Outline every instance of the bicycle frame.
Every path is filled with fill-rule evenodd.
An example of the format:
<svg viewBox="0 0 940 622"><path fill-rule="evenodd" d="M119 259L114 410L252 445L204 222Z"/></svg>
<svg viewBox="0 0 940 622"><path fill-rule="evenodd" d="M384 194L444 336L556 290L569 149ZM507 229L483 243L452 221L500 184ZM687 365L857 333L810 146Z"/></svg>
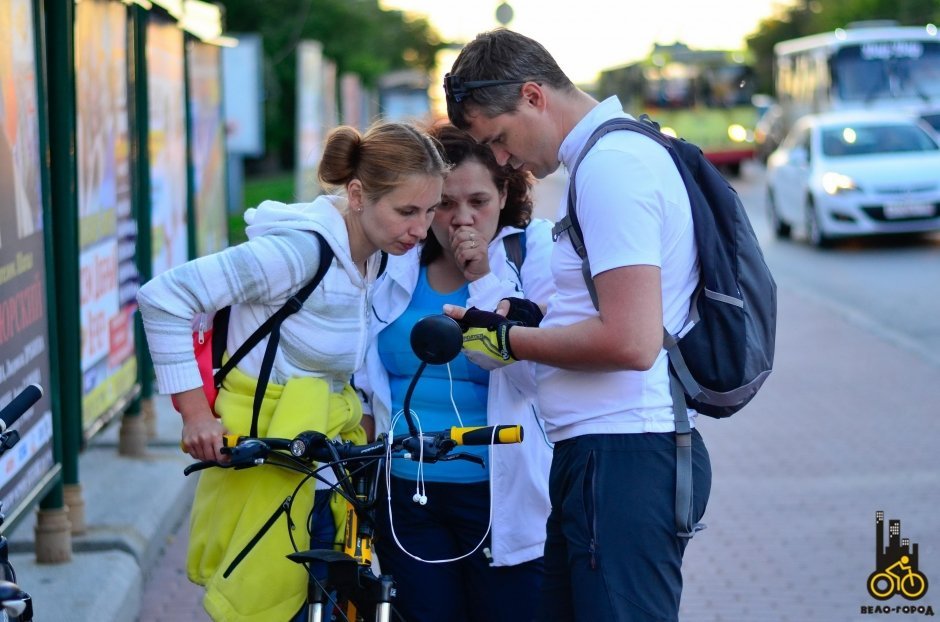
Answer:
<svg viewBox="0 0 940 622"><path fill-rule="evenodd" d="M420 457L427 463L457 459L480 460L475 456L451 452L456 446L513 443L523 441L522 426L506 426L459 428L396 438L391 445L383 434L373 443L361 445L333 440L318 432L303 432L293 439L237 437L227 436L222 452L230 457L226 464L208 461L194 463L183 470L186 475L208 467L243 469L269 464L301 472L311 479L322 469L331 468L337 479L334 489L347 500L347 518L342 551L323 549L294 552L286 556L293 561L305 565L319 561L327 566L326 586L321 585L308 570L307 610L310 622L319 622L327 606L339 604L343 615L350 621L389 622L395 583L390 575L376 576L372 571L372 540L375 524L375 512L379 481L387 456L416 460ZM374 615L366 618L364 611L374 606ZM337 597L330 596L335 589ZM314 468L314 462L322 463Z"/></svg>
<svg viewBox="0 0 940 622"><path fill-rule="evenodd" d="M378 457L368 461L354 473L336 473L338 481L342 481L341 477L351 479L356 502L347 499L345 527L342 552L323 550L315 550L290 554L289 558L299 563L317 561L327 564L327 585L336 590L338 598L335 603L326 589L311 576L308 585L308 621L319 621L323 619L323 612L336 605L348 621L364 620L363 614L369 606L374 608L373 617L367 618L379 622L390 622L391 602L394 597L394 583L392 577L385 575L376 576L372 570L372 540L375 524L375 506L378 488L379 476L385 463L384 457ZM334 472L347 470L333 463Z"/></svg>

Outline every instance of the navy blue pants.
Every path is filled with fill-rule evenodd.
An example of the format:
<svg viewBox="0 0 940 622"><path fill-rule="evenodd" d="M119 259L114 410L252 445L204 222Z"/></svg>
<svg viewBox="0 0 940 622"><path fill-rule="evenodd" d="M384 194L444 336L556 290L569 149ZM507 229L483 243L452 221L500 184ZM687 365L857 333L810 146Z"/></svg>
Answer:
<svg viewBox="0 0 940 622"><path fill-rule="evenodd" d="M376 534L374 545L382 573L393 575L398 593L392 605L406 622L527 622L534 619L542 577L542 558L514 566L492 567L483 549L491 547L489 538L469 557L456 563L430 564L409 557L399 549L391 535L386 497L380 494ZM483 538L489 519L489 482L476 484L426 483L428 503L423 506L414 502L415 482L393 477L391 486L392 514L396 535L406 550L426 560L458 557L470 551Z"/></svg>
<svg viewBox="0 0 940 622"><path fill-rule="evenodd" d="M655 434L586 435L555 443L549 486L552 509L548 520L544 578L538 620L546 622L584 621L627 622L676 622L682 587L681 563L687 540L677 537L675 521L675 434ZM697 522L703 516L711 487L711 468L707 451L698 430L693 430L693 516Z"/></svg>

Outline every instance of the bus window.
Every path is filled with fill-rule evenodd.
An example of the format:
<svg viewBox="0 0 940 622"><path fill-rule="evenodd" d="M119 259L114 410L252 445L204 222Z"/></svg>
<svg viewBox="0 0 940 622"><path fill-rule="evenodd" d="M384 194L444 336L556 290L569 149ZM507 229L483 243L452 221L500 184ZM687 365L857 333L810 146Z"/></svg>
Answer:
<svg viewBox="0 0 940 622"><path fill-rule="evenodd" d="M880 98L917 97L926 100L940 96L940 42L904 41L876 42L842 46L834 55L830 64L837 95L841 100L868 102Z"/></svg>

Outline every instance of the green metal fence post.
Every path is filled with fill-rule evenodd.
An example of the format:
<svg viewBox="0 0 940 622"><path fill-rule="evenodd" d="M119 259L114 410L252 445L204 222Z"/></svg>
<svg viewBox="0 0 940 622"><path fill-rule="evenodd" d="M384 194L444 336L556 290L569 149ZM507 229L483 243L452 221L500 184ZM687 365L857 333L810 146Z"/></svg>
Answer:
<svg viewBox="0 0 940 622"><path fill-rule="evenodd" d="M136 4L130 8L131 25L128 52L130 75L129 93L132 133L131 140L133 192L132 211L137 223L137 248L136 255L138 274L142 283L152 278L152 252L149 139L148 94L146 57L146 38L148 15L146 9ZM135 340L138 363L138 380L141 389L138 397L132 401L121 422L119 451L122 455L139 456L145 454L147 438L155 436L155 415L153 401L153 367L139 315L135 313Z"/></svg>
<svg viewBox="0 0 940 622"><path fill-rule="evenodd" d="M76 512L75 528L84 529L84 520L78 458L83 440L82 424L81 347L79 272L79 246L77 197L74 38L74 3L70 0L44 0L48 80L48 101L56 104L49 108L49 169L51 207L52 273L56 275L56 328L54 377L58 368L57 388L53 398L54 412L59 412L63 490L54 489L42 502L37 524L36 552L38 562L56 562L71 558L71 540L66 547L61 531L68 533L72 525L65 502L66 490L70 501Z"/></svg>
<svg viewBox="0 0 940 622"><path fill-rule="evenodd" d="M196 182L195 175L195 167L193 151L193 123L191 102L192 96L190 82L191 45L196 39L188 33L184 33L184 101L186 141L187 185L187 220L188 242L188 256L190 260L197 257L199 248L196 211L195 186Z"/></svg>

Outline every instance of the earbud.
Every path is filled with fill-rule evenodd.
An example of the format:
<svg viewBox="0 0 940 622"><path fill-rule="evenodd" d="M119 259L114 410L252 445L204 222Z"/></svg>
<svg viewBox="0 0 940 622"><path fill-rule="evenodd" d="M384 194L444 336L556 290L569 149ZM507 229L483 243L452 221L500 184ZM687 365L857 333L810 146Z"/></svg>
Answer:
<svg viewBox="0 0 940 622"><path fill-rule="evenodd" d="M413 501L422 505L427 505L427 496L416 492L413 496Z"/></svg>

